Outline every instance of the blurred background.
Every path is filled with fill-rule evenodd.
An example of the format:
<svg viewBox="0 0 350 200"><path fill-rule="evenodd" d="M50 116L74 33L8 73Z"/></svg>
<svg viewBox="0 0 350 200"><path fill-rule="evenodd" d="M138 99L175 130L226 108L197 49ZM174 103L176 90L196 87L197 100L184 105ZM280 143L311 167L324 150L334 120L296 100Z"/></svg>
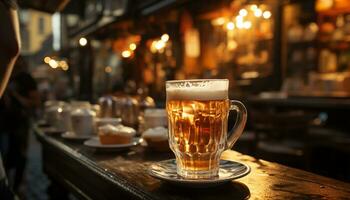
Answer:
<svg viewBox="0 0 350 200"><path fill-rule="evenodd" d="M245 132L235 146L234 150L260 158L313 172L322 175L349 182L350 178L350 119L348 115L350 108L350 1L342 0L159 0L19 0L19 15L22 43L21 58L18 64L33 78L16 78L24 81L13 80L8 87L14 90L21 88L27 93L34 90L35 95L26 97L34 101L31 108L30 121L41 118L44 102L48 100L61 100L66 101L79 100L97 103L101 96L125 94L139 96L148 96L154 99L156 106L162 108L165 104L165 81L176 79L225 78L230 80L230 98L240 100L247 105L249 119ZM40 148L32 137L27 155L29 160L26 169L25 182L31 181L35 184L24 184L28 199L46 199L42 194L48 181L40 169ZM2 116L8 117L3 111Z"/></svg>

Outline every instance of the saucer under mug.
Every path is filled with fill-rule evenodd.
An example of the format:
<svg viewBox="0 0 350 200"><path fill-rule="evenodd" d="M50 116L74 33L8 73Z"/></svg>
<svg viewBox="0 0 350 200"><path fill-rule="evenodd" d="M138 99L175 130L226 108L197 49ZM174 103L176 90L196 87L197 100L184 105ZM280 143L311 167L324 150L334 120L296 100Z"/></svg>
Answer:
<svg viewBox="0 0 350 200"><path fill-rule="evenodd" d="M176 159L169 159L171 160L166 160L158 162L153 164L149 167L148 171L150 175L156 178L167 182L173 184L189 187L207 187L214 186L228 182L232 180L240 178L245 176L250 173L250 167L246 164L234 161L224 160L220 160L220 164L219 175L215 177L208 179L188 179L181 176L177 174L176 169Z"/></svg>

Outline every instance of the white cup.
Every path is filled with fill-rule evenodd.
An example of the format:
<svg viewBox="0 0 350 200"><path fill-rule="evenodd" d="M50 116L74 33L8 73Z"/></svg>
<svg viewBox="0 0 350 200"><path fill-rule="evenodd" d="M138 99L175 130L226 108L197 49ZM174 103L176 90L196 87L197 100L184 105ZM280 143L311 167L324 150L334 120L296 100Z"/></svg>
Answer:
<svg viewBox="0 0 350 200"><path fill-rule="evenodd" d="M158 109L152 108L150 109L146 109L144 115L144 124L145 130L150 129L148 128L153 128L161 126L163 127L167 127L167 123L168 123L167 119L167 115L165 109Z"/></svg>
<svg viewBox="0 0 350 200"><path fill-rule="evenodd" d="M92 111L92 110L85 108L80 108L75 110L71 113L72 129L74 134L77 135L92 135L94 132L94 124L95 112Z"/></svg>

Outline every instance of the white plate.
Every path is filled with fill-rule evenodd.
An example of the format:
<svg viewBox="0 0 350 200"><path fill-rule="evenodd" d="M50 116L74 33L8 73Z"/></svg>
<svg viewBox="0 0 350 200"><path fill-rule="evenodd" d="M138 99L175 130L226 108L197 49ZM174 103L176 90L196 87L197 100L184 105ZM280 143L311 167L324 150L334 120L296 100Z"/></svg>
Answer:
<svg viewBox="0 0 350 200"><path fill-rule="evenodd" d="M131 147L135 146L141 143L142 141L142 139L137 137L138 138L133 138L131 143L127 144L101 144L98 137L94 137L84 142L84 145L89 147L97 149L110 150L118 150L127 149Z"/></svg>
<svg viewBox="0 0 350 200"><path fill-rule="evenodd" d="M89 139L93 137L93 135L77 135L72 132L65 132L60 136L63 138L69 140L79 141L83 141Z"/></svg>
<svg viewBox="0 0 350 200"><path fill-rule="evenodd" d="M183 186L188 187L199 187L197 188L205 187L209 187L219 185L230 181L236 179L243 177L250 173L250 167L246 164L234 161L224 160L220 160L219 176L208 179L187 179L177 174L176 167L176 159L169 159L171 160L166 160L155 163L150 166L148 170L149 174L154 177L161 180L165 181L169 183Z"/></svg>

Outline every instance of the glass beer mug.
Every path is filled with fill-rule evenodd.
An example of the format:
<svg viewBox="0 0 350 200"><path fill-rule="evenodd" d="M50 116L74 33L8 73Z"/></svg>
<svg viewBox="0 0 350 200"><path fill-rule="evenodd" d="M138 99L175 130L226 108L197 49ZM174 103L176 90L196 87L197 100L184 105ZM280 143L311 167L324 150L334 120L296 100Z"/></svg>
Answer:
<svg viewBox="0 0 350 200"><path fill-rule="evenodd" d="M166 81L166 105L168 117L169 135L169 144L176 157L177 168L177 172L180 176L191 179L205 179L218 176L220 157L223 151L231 148L243 132L247 117L247 112L245 107L241 102L228 99L228 91L229 81L226 79L200 79L196 80L192 80ZM228 115L230 110L237 111L237 119L230 135L227 134Z"/></svg>

